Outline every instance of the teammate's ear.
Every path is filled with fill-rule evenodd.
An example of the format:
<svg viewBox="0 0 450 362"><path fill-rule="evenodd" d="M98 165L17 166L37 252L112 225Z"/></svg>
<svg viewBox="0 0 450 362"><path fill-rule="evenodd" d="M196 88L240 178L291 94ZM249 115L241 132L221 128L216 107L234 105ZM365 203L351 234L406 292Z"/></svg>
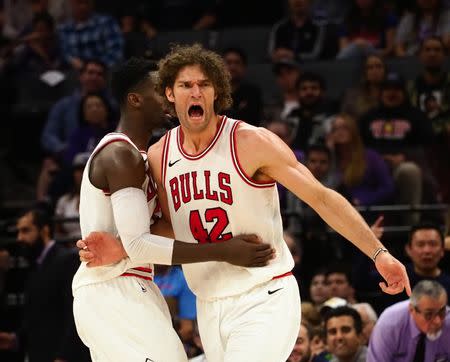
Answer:
<svg viewBox="0 0 450 362"><path fill-rule="evenodd" d="M141 105L140 99L138 95L134 93L129 93L127 96L128 104L129 102L131 106L137 107Z"/></svg>
<svg viewBox="0 0 450 362"><path fill-rule="evenodd" d="M173 89L169 87L167 87L165 88L165 92L166 98L167 98L169 102L174 103L175 101L173 93Z"/></svg>

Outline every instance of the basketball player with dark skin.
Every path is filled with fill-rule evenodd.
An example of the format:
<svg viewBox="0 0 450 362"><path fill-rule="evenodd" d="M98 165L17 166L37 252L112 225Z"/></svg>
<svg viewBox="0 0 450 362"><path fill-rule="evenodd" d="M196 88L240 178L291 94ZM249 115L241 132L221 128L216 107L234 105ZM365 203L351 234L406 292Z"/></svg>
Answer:
<svg viewBox="0 0 450 362"><path fill-rule="evenodd" d="M266 266L275 254L270 245L264 243L255 235L240 235L226 243L210 244L194 244L175 240L173 245L172 264L195 263L209 261L222 261L241 266L254 267ZM108 190L112 193L128 187L141 188L146 175L144 160L141 154L128 142L112 142L104 147L91 162L90 179L94 186L99 189ZM155 87L150 74L148 78L141 81L134 90L126 95L126 99L121 100L120 132L128 136L139 149L146 150L150 138L154 129L161 125L164 115L160 98L155 91ZM164 220L160 220L152 226L152 233L173 238L173 232ZM100 258L94 263L88 263L88 266L103 265L109 256L102 251ZM94 242L89 247L88 258L91 252L97 255ZM91 237L95 239L95 233L91 233ZM121 250L123 245L117 245ZM111 249L112 254L116 249Z"/></svg>

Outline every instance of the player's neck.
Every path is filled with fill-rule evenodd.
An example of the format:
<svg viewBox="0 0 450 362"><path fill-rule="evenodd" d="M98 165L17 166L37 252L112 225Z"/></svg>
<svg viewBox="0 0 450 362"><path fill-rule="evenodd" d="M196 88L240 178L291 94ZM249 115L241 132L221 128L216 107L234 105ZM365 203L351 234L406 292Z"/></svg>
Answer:
<svg viewBox="0 0 450 362"><path fill-rule="evenodd" d="M149 140L152 134L152 130L143 126L144 125L138 122L133 123L131 122L127 122L125 119L121 118L119 125L118 130L128 136L135 145L141 150L147 150Z"/></svg>
<svg viewBox="0 0 450 362"><path fill-rule="evenodd" d="M222 117L218 115L214 115L212 120L208 123L207 127L201 130L192 130L188 128L182 126L183 136L182 144L185 151L192 155L198 154L208 147L214 138L221 123Z"/></svg>

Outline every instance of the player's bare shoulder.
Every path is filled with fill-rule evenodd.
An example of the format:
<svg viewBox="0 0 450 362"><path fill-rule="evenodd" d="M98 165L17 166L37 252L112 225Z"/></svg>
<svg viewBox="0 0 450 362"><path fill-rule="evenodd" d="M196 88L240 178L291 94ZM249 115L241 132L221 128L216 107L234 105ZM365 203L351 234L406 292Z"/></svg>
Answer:
<svg viewBox="0 0 450 362"><path fill-rule="evenodd" d="M118 172L126 171L129 168L135 168L142 167L143 163L142 157L138 151L128 142L110 142L100 149L96 151L90 163L89 172L91 181L96 187L103 188L108 188L108 183L107 179Z"/></svg>
<svg viewBox="0 0 450 362"><path fill-rule="evenodd" d="M236 130L235 137L236 135L236 140L239 156L246 154L252 155L255 160L263 156L267 157L267 152L273 149L279 147L279 143L282 142L280 138L264 127L256 127L246 123L240 123Z"/></svg>

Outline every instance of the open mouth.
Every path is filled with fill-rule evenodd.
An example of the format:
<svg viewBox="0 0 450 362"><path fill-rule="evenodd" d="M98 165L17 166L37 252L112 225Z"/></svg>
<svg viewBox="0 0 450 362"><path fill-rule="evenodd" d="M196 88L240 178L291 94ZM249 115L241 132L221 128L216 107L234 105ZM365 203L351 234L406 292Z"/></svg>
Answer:
<svg viewBox="0 0 450 362"><path fill-rule="evenodd" d="M195 118L200 118L202 117L204 113L203 108L199 105L191 105L189 108L188 113L190 117Z"/></svg>

